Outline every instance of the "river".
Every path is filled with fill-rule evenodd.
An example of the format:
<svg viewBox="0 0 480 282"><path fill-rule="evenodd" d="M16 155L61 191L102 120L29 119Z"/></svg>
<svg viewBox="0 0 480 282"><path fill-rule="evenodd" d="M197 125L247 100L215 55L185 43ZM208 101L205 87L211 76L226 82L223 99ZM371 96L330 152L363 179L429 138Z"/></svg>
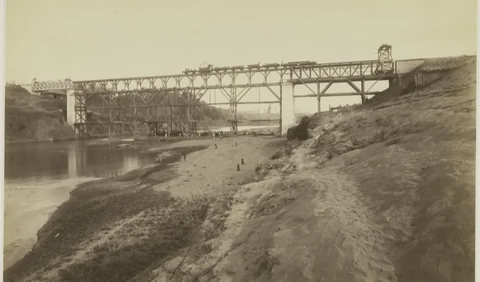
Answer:
<svg viewBox="0 0 480 282"><path fill-rule="evenodd" d="M62 203L68 200L69 192L74 189L77 184L96 179L113 177L121 175L150 163L154 160L155 155L143 153L137 148L116 148L119 144L128 142L128 140L111 141L107 139L99 140L72 141L6 145L5 150L5 163L4 224L4 269L10 266L30 250L36 241L36 233L46 222L49 216Z"/></svg>

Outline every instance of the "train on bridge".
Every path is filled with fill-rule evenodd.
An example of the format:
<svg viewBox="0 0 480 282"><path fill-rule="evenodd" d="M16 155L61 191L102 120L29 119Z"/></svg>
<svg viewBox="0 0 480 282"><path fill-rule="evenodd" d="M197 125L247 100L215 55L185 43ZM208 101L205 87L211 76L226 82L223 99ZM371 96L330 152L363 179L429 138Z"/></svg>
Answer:
<svg viewBox="0 0 480 282"><path fill-rule="evenodd" d="M270 63L261 65L260 63L247 65L247 66L220 67L214 67L213 65L209 65L205 67L201 67L198 69L187 69L182 72L185 74L208 74L216 72L223 72L239 70L237 71L259 70L263 70L261 69L267 70L279 68L283 68L288 67L288 68L295 67L301 67L314 66L318 64L317 62L313 61L296 61L298 62L278 63Z"/></svg>

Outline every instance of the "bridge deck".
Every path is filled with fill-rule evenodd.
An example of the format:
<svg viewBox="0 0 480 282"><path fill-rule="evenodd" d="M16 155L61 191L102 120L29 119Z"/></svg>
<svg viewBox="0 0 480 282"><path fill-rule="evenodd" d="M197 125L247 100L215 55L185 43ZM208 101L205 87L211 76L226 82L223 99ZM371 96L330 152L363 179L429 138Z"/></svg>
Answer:
<svg viewBox="0 0 480 282"><path fill-rule="evenodd" d="M258 119L238 120L233 120L230 119L226 120L188 120L188 122L205 123L209 123L228 122L238 122L242 123L249 122L278 122L282 119ZM150 124L155 124L167 123L172 122L169 120L149 120L151 121L146 121L143 123ZM172 120L173 122L178 121L176 122L185 121L183 120Z"/></svg>
<svg viewBox="0 0 480 282"><path fill-rule="evenodd" d="M295 85L302 84L307 84L320 82L321 83L327 83L332 81L335 82L346 82L350 81L354 82L359 81L365 80L363 81L368 81L387 80L398 77L398 74L387 74L383 75L370 75L362 76L340 77L331 77L309 78L299 78L288 80L287 81L287 82Z"/></svg>
<svg viewBox="0 0 480 282"><path fill-rule="evenodd" d="M156 79L160 80L170 78L196 77L204 75L227 74L252 73L253 72L278 71L304 70L305 69L321 69L330 68L363 67L364 70L372 66L378 66L381 62L377 60L366 60L364 61L336 62L334 63L317 63L309 65L302 65L294 66L286 64L277 64L280 66L274 67L267 67L251 68L245 67L242 69L231 67L224 70L215 70L208 72L201 72L186 74L161 75L157 76L150 76L130 77L118 78L100 79L88 80L74 81L74 83L90 83L97 82L97 83L109 81L128 81L147 80ZM393 62L391 62L392 66Z"/></svg>
<svg viewBox="0 0 480 282"><path fill-rule="evenodd" d="M255 67L229 67L217 69L206 72L195 71L181 74L153 76L72 81L46 82L37 82L32 85L32 91L40 91L70 89L98 92L105 91L129 91L133 89L151 91L155 89L167 90L192 89L216 89L278 86L283 82L290 82L294 84L299 84L323 82L328 82L336 79L339 82L348 80L352 81L386 79L395 77L395 65L393 61L368 60L364 61L330 63L322 64L314 63L306 65L273 64ZM229 78L231 82L225 82L224 77ZM254 81L257 77L264 82ZM387 71L391 74L381 75Z"/></svg>
<svg viewBox="0 0 480 282"><path fill-rule="evenodd" d="M131 122L113 121L108 121L106 122L83 122L77 123L79 122L74 123L74 125L99 125L106 124L104 125L115 124L130 124Z"/></svg>

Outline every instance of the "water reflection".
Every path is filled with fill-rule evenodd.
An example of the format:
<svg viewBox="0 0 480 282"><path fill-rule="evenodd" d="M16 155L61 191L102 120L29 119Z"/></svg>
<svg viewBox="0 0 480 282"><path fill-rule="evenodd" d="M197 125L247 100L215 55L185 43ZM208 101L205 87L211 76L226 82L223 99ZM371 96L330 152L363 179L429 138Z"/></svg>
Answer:
<svg viewBox="0 0 480 282"><path fill-rule="evenodd" d="M25 179L46 180L72 178L87 177L96 177L105 178L118 176L152 162L154 159L154 155L140 153L140 149L132 148L126 148L120 149L116 147L123 142L116 142L92 140L88 141L77 141L54 143L26 144L7 145L5 152L5 179Z"/></svg>
<svg viewBox="0 0 480 282"><path fill-rule="evenodd" d="M72 178L77 177L77 159L76 157L77 151L74 146L70 146L68 150L68 172L69 178Z"/></svg>
<svg viewBox="0 0 480 282"><path fill-rule="evenodd" d="M4 266L8 267L23 256L33 245L36 241L36 233L60 204L68 200L69 194L78 184L99 178L107 178L121 175L152 162L155 156L151 154L140 153L140 149L130 148L118 149L117 145L127 142L111 142L107 140L91 140L87 141L76 141L48 143L5 145L5 186L4 195L5 199L4 230Z"/></svg>

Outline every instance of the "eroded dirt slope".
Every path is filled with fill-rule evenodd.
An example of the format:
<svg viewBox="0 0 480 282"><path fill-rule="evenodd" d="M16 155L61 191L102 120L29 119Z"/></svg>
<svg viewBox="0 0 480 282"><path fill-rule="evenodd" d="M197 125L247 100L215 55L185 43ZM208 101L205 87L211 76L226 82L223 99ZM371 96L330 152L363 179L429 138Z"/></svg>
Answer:
<svg viewBox="0 0 480 282"><path fill-rule="evenodd" d="M355 111L317 115L311 118L310 125L315 138L305 141L290 152L276 154L277 159L263 166L260 170L264 177L261 181L242 186L233 192L226 213L217 216L224 218L223 230L216 238L200 241L150 274L154 281L473 281L474 277L475 121L475 61L470 61L467 65L421 91L401 96L376 106L357 107ZM206 231L211 224L208 219L202 226ZM199 254L198 249L209 249L207 254Z"/></svg>

